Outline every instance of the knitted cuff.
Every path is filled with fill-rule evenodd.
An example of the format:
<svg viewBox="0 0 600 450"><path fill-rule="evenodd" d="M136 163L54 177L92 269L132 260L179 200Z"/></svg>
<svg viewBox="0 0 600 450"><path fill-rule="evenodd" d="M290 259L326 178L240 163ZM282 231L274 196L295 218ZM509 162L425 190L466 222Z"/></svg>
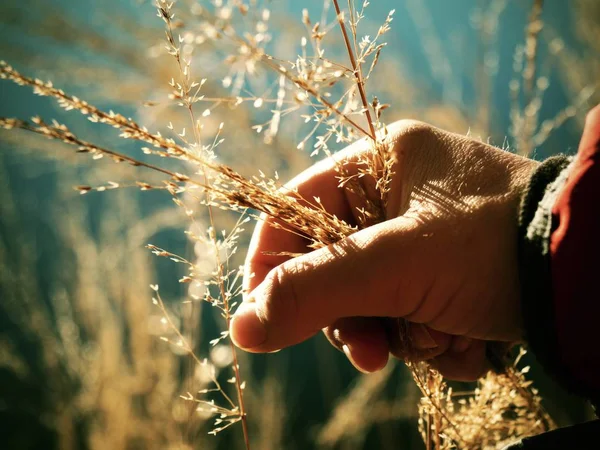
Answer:
<svg viewBox="0 0 600 450"><path fill-rule="evenodd" d="M560 382L568 387L572 384L556 350L557 342L550 262L550 238L552 230L552 208L560 190L566 180L569 170L570 159L562 155L548 159L541 164L533 174L522 198L519 222L519 270L521 289L522 309L526 340L538 359L549 373L555 376Z"/></svg>

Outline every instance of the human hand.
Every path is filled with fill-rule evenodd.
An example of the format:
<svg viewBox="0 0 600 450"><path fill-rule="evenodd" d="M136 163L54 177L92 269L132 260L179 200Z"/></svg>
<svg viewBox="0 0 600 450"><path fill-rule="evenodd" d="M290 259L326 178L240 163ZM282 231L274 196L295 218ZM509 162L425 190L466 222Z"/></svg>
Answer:
<svg viewBox="0 0 600 450"><path fill-rule="evenodd" d="M461 135L454 134L415 121L400 121L390 126L386 142L395 160L393 177L385 211L386 221L365 228L335 244L308 253L307 242L300 236L271 226L274 219L266 218L256 226L246 261L244 288L249 294L234 316L230 329L233 343L250 352L271 352L304 341L323 329L332 343L344 351L359 370L373 372L385 366L390 352L398 356L407 356L387 318L405 318L409 324L408 332L419 359L429 359L446 377L465 380L476 379L485 369L485 340L513 342L521 338L517 252L517 222L520 194L537 163ZM336 155L311 167L288 183L305 199L319 198L325 209L351 224L356 224L361 199L338 186L336 164L344 164L350 174L357 172L357 160L371 149L368 140L361 140ZM296 258L275 255L285 253L306 253ZM374 192L373 186L366 185L367 192Z"/></svg>

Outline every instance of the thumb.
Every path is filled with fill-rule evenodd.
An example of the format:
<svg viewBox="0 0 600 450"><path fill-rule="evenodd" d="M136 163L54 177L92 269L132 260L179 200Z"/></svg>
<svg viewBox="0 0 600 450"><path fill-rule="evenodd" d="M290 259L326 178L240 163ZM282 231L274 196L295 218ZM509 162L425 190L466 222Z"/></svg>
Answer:
<svg viewBox="0 0 600 450"><path fill-rule="evenodd" d="M270 352L302 342L339 318L360 316L401 317L409 314L417 307L419 294L407 295L401 285L410 286L413 293L417 292L414 273L418 264L414 264L415 253L415 223L404 218L398 218L362 230L335 244L287 261L272 270L235 313L230 327L231 337L237 346L253 352Z"/></svg>

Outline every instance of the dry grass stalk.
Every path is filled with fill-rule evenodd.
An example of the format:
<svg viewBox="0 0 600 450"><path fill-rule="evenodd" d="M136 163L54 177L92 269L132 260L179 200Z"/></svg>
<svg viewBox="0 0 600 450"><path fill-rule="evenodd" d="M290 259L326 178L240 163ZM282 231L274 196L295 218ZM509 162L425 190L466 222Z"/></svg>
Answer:
<svg viewBox="0 0 600 450"><path fill-rule="evenodd" d="M194 100L205 82L191 82L191 61L182 60L180 44L176 44L173 34L172 14L171 9L173 4L163 0L157 1L158 15L163 18L166 25L167 42L170 47L169 52L176 60L180 73L180 79L179 88L175 94L188 111L194 132L194 147L201 146L201 125L196 120L193 108ZM234 376L230 381L235 385L237 394L238 406L235 406L231 400L223 390L213 375L213 382L223 397L228 401L232 408L232 417L228 417L227 413L221 410L219 418L215 422L215 428L211 433L216 434L241 420L246 449L250 450L250 441L243 392L245 385L241 378L236 346L229 339L229 346L232 356L232 364ZM216 258L217 267L216 278L222 304L222 309L227 328L229 329L234 305L230 305L231 300L239 293L232 293L225 285L230 274L226 273L221 260ZM201 170L206 188L204 199L208 212L211 231L215 229L215 221L212 208L211 195L212 184L205 165L201 165ZM219 243L213 231L209 236L217 255L218 253ZM221 338L212 341L211 344L216 345L220 340L228 337L228 331L221 332ZM196 92L192 98L189 92L197 86ZM196 398L188 393L188 401ZM193 321L194 313L193 306L190 313ZM238 233L237 225L232 233ZM190 354L195 355L191 348ZM163 305L160 299L158 304ZM195 356L195 361L199 362ZM190 275L194 275L193 271Z"/></svg>
<svg viewBox="0 0 600 450"><path fill-rule="evenodd" d="M458 448L463 449L500 449L519 438L541 433L556 426L541 405L541 400L536 389L531 387L532 382L526 380L525 374L529 372L529 365L519 370L518 365L525 352L522 348L515 361L501 375L491 372L479 380L477 387L474 391L456 392L446 384L440 375L422 364L414 365L413 372L417 385L428 394L421 400L419 426L425 441L429 448L442 449Z"/></svg>
<svg viewBox="0 0 600 450"><path fill-rule="evenodd" d="M558 112L553 117L540 122L540 115L544 95L550 84L548 77L545 73L548 67L541 71L538 66L540 39L542 33L546 27L541 17L544 4L543 0L534 0L531 9L525 31L525 44L516 48L514 56L513 65L514 77L510 84L511 106L511 133L514 138L517 152L522 155L531 156L537 148L544 144L552 132L559 128L568 120L574 117L597 93L598 83L594 82L580 87L572 103ZM563 52L564 44L561 39L552 39L547 46L551 57L556 57Z"/></svg>
<svg viewBox="0 0 600 450"><path fill-rule="evenodd" d="M115 113L105 113L83 101L69 96L45 83L25 77L8 66L0 64L0 77L7 76L21 84L30 84L38 94L52 96L58 99L60 104L68 109L74 108L86 115L91 112L91 120L109 124L123 131L120 136L125 138L138 140L168 150L164 152L145 148L143 152L167 158L171 157L191 162L215 172L219 177L212 186L191 178L184 174L153 165L117 152L100 147L78 138L64 125L57 123L50 125L35 116L31 123L23 120L2 118L0 124L5 129L17 128L35 132L52 139L57 139L76 147L79 153L90 153L94 159L100 159L105 155L111 157L115 163L126 162L132 165L146 168L170 176L167 186L175 193L180 193L188 189L210 190L213 199L237 210L252 208L276 218L295 231L301 233L311 240L315 248L336 242L354 232L353 228L341 220L323 210L314 208L305 204L314 205L314 201L302 199L294 192L282 193L276 180L268 180L264 179L248 180L226 165L218 164L202 159L170 139L166 139L159 134L152 134L133 121ZM89 192L92 188L84 185L80 191ZM142 183L141 188L145 190L153 187ZM180 184L187 183L187 187Z"/></svg>

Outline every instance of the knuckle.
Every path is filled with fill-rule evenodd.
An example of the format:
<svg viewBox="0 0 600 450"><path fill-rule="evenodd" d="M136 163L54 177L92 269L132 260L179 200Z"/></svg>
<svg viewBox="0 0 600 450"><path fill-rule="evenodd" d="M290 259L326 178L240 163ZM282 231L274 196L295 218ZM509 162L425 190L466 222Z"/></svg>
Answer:
<svg viewBox="0 0 600 450"><path fill-rule="evenodd" d="M269 321L280 321L297 316L298 310L298 299L296 285L296 275L299 271L298 264L291 261L278 266L271 271L268 276L268 281L269 291L266 297L264 308L265 319Z"/></svg>
<svg viewBox="0 0 600 450"><path fill-rule="evenodd" d="M412 170L417 169L417 175L430 166L439 159L440 153L446 146L442 145L444 141L445 132L434 127L426 123L407 119L396 122L388 127L390 148L403 173L403 179L411 179L414 174Z"/></svg>
<svg viewBox="0 0 600 450"><path fill-rule="evenodd" d="M435 127L426 123L410 119L405 119L392 123L388 128L393 143L396 144L412 141L425 141L434 138L435 134L434 132Z"/></svg>

